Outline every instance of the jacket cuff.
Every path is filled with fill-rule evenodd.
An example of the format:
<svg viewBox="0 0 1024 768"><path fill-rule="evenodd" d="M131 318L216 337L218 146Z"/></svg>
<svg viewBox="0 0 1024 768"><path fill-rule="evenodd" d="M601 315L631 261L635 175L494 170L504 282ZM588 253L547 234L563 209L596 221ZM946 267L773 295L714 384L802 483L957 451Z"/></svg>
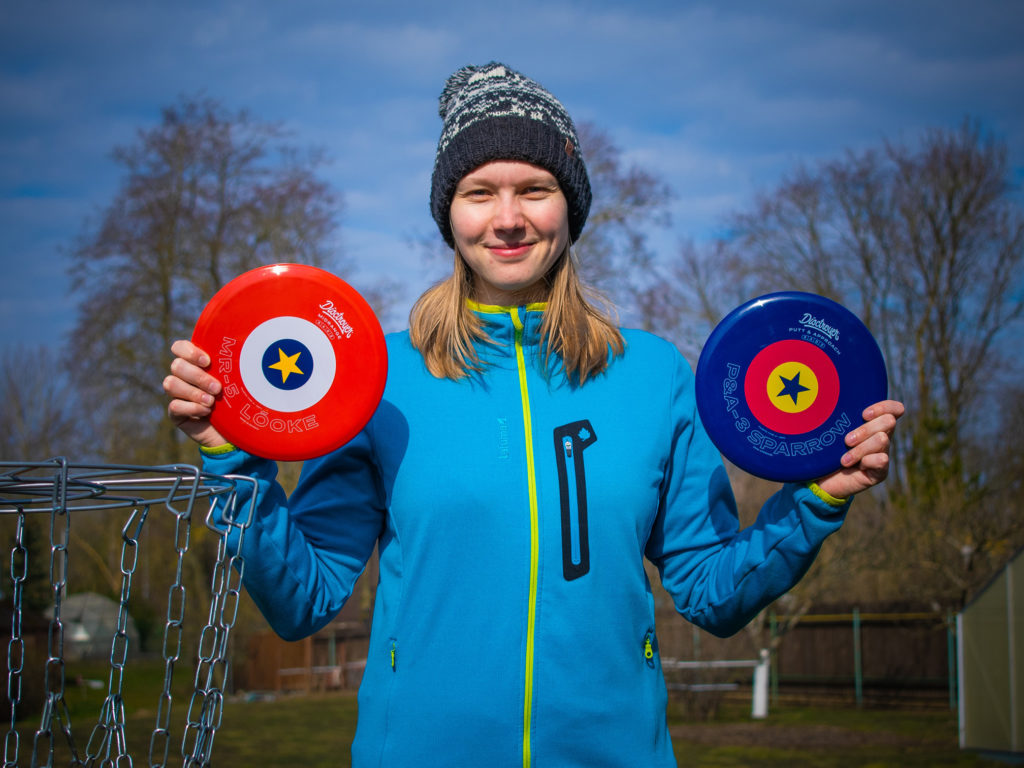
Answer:
<svg viewBox="0 0 1024 768"><path fill-rule="evenodd" d="M219 456L236 450L236 447L230 443L226 443L220 446L210 447L200 446L199 449L201 454L205 456Z"/></svg>
<svg viewBox="0 0 1024 768"><path fill-rule="evenodd" d="M838 498L833 496L825 491L815 482L810 482L805 485L815 496L831 506L836 507L844 506L850 500L847 498Z"/></svg>

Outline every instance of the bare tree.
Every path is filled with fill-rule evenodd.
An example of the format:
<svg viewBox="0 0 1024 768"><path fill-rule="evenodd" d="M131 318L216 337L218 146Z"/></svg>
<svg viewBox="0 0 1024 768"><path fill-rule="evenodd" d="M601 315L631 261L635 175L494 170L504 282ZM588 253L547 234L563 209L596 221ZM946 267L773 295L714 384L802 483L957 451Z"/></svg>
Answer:
<svg viewBox="0 0 1024 768"><path fill-rule="evenodd" d="M661 309L664 319L657 330L674 341L694 365L709 334L730 310L761 291L738 247L732 240L717 239L697 244L692 240L684 242L673 261L668 265L663 289L668 296L668 303Z"/></svg>
<svg viewBox="0 0 1024 768"><path fill-rule="evenodd" d="M42 461L58 456L82 459L81 451L87 446L85 430L81 430L82 416L78 395L56 353L50 347L21 345L5 349L0 359L0 461Z"/></svg>
<svg viewBox="0 0 1024 768"><path fill-rule="evenodd" d="M1024 218L1011 192L1005 147L969 120L956 130L934 130L913 146L891 143L811 169L801 168L734 221L735 236L714 251L683 254L681 272L694 283L688 289L705 322L729 307L715 307L713 278L742 288L745 299L776 289L807 290L833 298L856 312L872 330L886 356L892 393L907 402L910 409L900 428L894 472L886 486L884 529L877 551L888 552L894 588L919 597L924 591L958 603L1000 563L987 558L1013 534L1004 516L990 507L994 477L978 464L979 448L994 438L991 398L1009 359L1008 345L1024 309ZM727 302L739 298L733 293L723 295Z"/></svg>
<svg viewBox="0 0 1024 768"><path fill-rule="evenodd" d="M160 125L141 131L133 144L114 149L114 160L125 170L120 188L95 225L87 225L72 251L72 290L80 309L67 354L83 396L103 411L108 434L114 435L118 460L177 460L181 439L162 416L166 401L159 387L169 359L168 341L189 336L202 307L223 284L243 271L272 262L294 262L339 268L338 256L330 250L339 212L337 197L315 173L324 160L319 151L301 152L285 143L280 127L256 120L244 111L232 114L214 100L189 97L164 110ZM163 437L153 433L158 424Z"/></svg>
<svg viewBox="0 0 1024 768"><path fill-rule="evenodd" d="M591 181L593 200L586 227L577 245L583 275L588 282L606 293L628 314L634 315L640 324L652 330L659 326L658 309L665 306L667 297L660 292L665 283L661 277L650 241L652 231L670 225L669 206L674 195L668 184L653 172L636 164L628 164L621 150L604 130L590 122L582 122L577 127L581 146Z"/></svg>

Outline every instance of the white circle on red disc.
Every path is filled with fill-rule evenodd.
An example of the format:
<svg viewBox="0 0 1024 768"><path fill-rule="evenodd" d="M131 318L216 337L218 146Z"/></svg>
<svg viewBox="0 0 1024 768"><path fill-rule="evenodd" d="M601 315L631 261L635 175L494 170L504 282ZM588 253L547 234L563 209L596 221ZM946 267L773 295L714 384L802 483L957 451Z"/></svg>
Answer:
<svg viewBox="0 0 1024 768"><path fill-rule="evenodd" d="M280 264L250 270L234 279L217 292L201 313L191 340L211 357L209 372L220 380L223 388L209 419L225 439L245 451L274 460L302 460L323 455L349 442L369 421L381 400L387 375L387 355L382 329L367 301L352 287L334 274L308 265Z"/></svg>
<svg viewBox="0 0 1024 768"><path fill-rule="evenodd" d="M253 329L243 344L239 357L240 374L247 389L262 406L284 413L293 413L314 406L328 393L336 372L336 362L332 345L324 332L311 322L298 317L286 316L270 319ZM299 375L304 375L304 382L300 387L287 389L275 385L265 369L263 362L267 352L281 347L278 342L285 339L296 340L304 345L305 351L315 362L309 374L297 368ZM280 374L284 384L294 374L286 370ZM285 358L290 357L282 352Z"/></svg>

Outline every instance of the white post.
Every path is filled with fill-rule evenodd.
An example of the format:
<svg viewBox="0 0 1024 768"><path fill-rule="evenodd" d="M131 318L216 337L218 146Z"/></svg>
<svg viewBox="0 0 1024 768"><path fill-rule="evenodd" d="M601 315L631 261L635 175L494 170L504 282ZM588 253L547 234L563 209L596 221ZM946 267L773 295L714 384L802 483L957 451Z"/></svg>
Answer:
<svg viewBox="0 0 1024 768"><path fill-rule="evenodd" d="M761 649L760 658L754 671L752 709L752 718L763 719L767 717L768 711L768 692L770 655L768 649Z"/></svg>

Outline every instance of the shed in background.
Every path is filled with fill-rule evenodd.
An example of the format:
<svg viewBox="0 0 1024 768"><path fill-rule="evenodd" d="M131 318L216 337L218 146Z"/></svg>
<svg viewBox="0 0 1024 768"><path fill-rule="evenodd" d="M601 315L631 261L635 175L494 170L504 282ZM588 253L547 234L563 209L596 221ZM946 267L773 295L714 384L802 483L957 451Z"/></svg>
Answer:
<svg viewBox="0 0 1024 768"><path fill-rule="evenodd" d="M1020 550L994 579L957 616L959 704L959 739L961 748L1024 756L1024 550Z"/></svg>

